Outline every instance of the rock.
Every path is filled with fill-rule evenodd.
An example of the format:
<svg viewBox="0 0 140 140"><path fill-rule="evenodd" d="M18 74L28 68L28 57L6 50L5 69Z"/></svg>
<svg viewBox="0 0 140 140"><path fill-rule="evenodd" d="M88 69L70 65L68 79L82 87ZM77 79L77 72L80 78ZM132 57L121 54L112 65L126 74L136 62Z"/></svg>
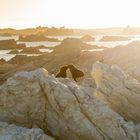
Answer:
<svg viewBox="0 0 140 140"><path fill-rule="evenodd" d="M120 36L103 36L101 40L99 41L129 41L130 39L128 37Z"/></svg>
<svg viewBox="0 0 140 140"><path fill-rule="evenodd" d="M95 82L97 86L97 97L101 98L104 101L114 110L118 113L125 118L125 120L137 122L140 122L140 107L139 109L140 103L140 84L137 80L126 74L119 68L116 66L111 66L111 67L105 64L99 63L97 63L93 65L93 76L95 80Z"/></svg>
<svg viewBox="0 0 140 140"><path fill-rule="evenodd" d="M122 140L136 140L140 138L140 124L135 125L131 122L127 122L117 113L110 109L108 105L104 103L96 97L90 93L84 91L82 86L78 86L76 83L66 79L57 79L52 76L49 76L47 71L44 69L38 69L30 72L24 71L16 74L12 77L8 79L6 83L0 86L0 121L11 123L26 127L31 127L35 126L43 129L45 133L50 134L57 139L66 140Z"/></svg>
<svg viewBox="0 0 140 140"><path fill-rule="evenodd" d="M95 37L94 39L93 37L89 35L84 35L86 36L81 37L81 40L87 42L95 41Z"/></svg>
<svg viewBox="0 0 140 140"><path fill-rule="evenodd" d="M81 52L83 50L94 49L98 49L102 47L94 46L90 45L83 42L79 39L73 38L67 38L63 40L61 44L55 47L53 53L65 53L63 52L68 53L74 53Z"/></svg>
<svg viewBox="0 0 140 140"><path fill-rule="evenodd" d="M18 54L20 52L17 50L13 50L8 53L9 54Z"/></svg>
<svg viewBox="0 0 140 140"><path fill-rule="evenodd" d="M107 50L103 51L103 62L110 65L116 64L122 69L126 72L131 75L135 78L140 81L140 62L139 64L140 56L139 54L140 50L140 41L134 41L126 45L122 46L118 46L114 48L110 49L105 49Z"/></svg>
<svg viewBox="0 0 140 140"><path fill-rule="evenodd" d="M60 41L56 38L49 38L45 36L41 35L29 35L25 36L19 36L19 40L17 41L28 42L34 42L45 41L54 42L58 42Z"/></svg>
<svg viewBox="0 0 140 140"><path fill-rule="evenodd" d="M17 126L13 124L9 124L2 122L0 122L0 139L3 140L54 140L54 139L50 137L45 134L44 133L42 130L38 128L34 128L30 129Z"/></svg>
<svg viewBox="0 0 140 140"><path fill-rule="evenodd" d="M0 34L0 36L7 37L12 37L12 34L8 33L2 33L4 34Z"/></svg>
<svg viewBox="0 0 140 140"><path fill-rule="evenodd" d="M15 49L22 49L26 47L26 45L24 44L17 44L15 40L14 39L11 39L7 40L0 40L0 50L4 50Z"/></svg>
<svg viewBox="0 0 140 140"><path fill-rule="evenodd" d="M5 82L7 78L6 79L6 74L10 71L15 69L18 67L16 65L5 63L4 63L0 65L0 85L4 83L2 82Z"/></svg>
<svg viewBox="0 0 140 140"><path fill-rule="evenodd" d="M0 61L0 65L4 64L5 63L6 63L5 59L1 58Z"/></svg>
<svg viewBox="0 0 140 140"><path fill-rule="evenodd" d="M34 47L29 47L24 49L19 53L32 54L41 54L43 52L40 52L38 48Z"/></svg>
<svg viewBox="0 0 140 140"><path fill-rule="evenodd" d="M20 65L31 62L32 61L36 59L37 57L38 56L34 56L20 55L16 55L16 56L9 60L8 63L12 64L16 64Z"/></svg>

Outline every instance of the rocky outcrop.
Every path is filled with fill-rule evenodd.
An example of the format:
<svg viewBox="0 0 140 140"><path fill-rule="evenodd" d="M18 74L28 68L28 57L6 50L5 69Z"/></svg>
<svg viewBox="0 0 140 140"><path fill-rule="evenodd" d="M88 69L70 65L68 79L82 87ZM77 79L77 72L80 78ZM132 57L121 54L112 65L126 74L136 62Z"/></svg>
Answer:
<svg viewBox="0 0 140 140"><path fill-rule="evenodd" d="M95 46L87 44L83 42L79 39L73 38L67 38L63 40L61 44L55 47L53 53L65 53L63 52L68 53L74 53L81 52L82 50L95 49L103 48L101 47Z"/></svg>
<svg viewBox="0 0 140 140"><path fill-rule="evenodd" d="M43 129L45 133L49 134L57 139L66 140L122 140L135 140L140 139L140 125L135 125L131 122L127 122L117 113L112 110L108 105L104 103L87 90L84 89L82 85L78 85L74 82L67 79L56 79L52 76L49 76L47 71L43 69L38 69L38 70L27 72L26 71L18 73L12 77L8 79L6 83L0 86L0 121L17 124L17 125L29 127L38 127Z"/></svg>
<svg viewBox="0 0 140 140"><path fill-rule="evenodd" d="M140 50L140 41L134 41L126 45L122 46L118 46L114 48L105 50L104 52L103 50L103 62L110 65L116 64L122 69L126 72L131 75L135 78L140 81L140 62L139 64L140 56L139 54Z"/></svg>
<svg viewBox="0 0 140 140"><path fill-rule="evenodd" d="M89 35L84 35L86 36L81 37L81 40L87 42L95 41L95 38Z"/></svg>
<svg viewBox="0 0 140 140"><path fill-rule="evenodd" d="M130 39L128 37L122 36L103 36L101 40L99 41L129 41Z"/></svg>
<svg viewBox="0 0 140 140"><path fill-rule="evenodd" d="M16 56L9 60L8 63L12 64L16 64L20 65L31 62L32 61L38 58L37 56L33 56L21 55L16 55Z"/></svg>
<svg viewBox="0 0 140 140"><path fill-rule="evenodd" d="M22 49L26 47L26 45L24 44L17 44L15 40L13 39L9 39L11 40L0 40L0 50L4 50L15 49Z"/></svg>
<svg viewBox="0 0 140 140"><path fill-rule="evenodd" d="M93 65L93 76L95 80L95 82L97 86L97 97L101 98L104 101L114 110L122 116L127 120L131 121L140 122L140 107L139 109L140 103L140 84L137 80L126 74L119 68L116 66L111 66L111 67L105 64L99 63L97 63Z"/></svg>
<svg viewBox="0 0 140 140"><path fill-rule="evenodd" d="M17 126L13 124L9 124L2 122L0 122L0 139L3 140L54 140L54 139L50 137L45 134L44 133L41 129L37 128L35 128L29 129Z"/></svg>
<svg viewBox="0 0 140 140"><path fill-rule="evenodd" d="M25 36L19 36L19 40L17 41L28 42L34 42L45 41L54 42L58 42L60 41L56 38L49 38L45 36L41 35L29 35Z"/></svg>

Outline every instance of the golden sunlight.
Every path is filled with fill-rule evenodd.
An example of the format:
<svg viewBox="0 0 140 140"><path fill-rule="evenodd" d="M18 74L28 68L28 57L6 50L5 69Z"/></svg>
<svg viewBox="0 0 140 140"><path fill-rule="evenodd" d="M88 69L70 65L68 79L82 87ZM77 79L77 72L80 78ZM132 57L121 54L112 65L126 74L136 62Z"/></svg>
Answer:
<svg viewBox="0 0 140 140"><path fill-rule="evenodd" d="M0 0L0 27L8 27L6 26L20 28L36 26L54 26L58 27L62 26L78 28L91 28L101 27L124 26L128 26L126 25L136 26L140 25L140 19L139 12L140 14L139 4L139 0Z"/></svg>

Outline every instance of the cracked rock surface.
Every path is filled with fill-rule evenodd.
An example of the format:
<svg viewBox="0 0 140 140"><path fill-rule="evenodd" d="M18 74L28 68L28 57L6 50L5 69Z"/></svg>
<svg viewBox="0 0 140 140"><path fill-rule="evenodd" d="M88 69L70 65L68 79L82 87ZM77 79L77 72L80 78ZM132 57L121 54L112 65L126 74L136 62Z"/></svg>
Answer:
<svg viewBox="0 0 140 140"><path fill-rule="evenodd" d="M94 92L94 90L85 90L82 85L78 85L74 82L67 79L57 79L52 76L49 76L47 71L44 69L37 69L37 70L29 72L24 71L16 74L12 77L7 80L7 82L0 86L0 121L15 124L19 126L31 128L32 127L37 127L43 129L46 134L50 135L56 139L61 140L140 140L140 124L135 125L133 122L129 122L125 121L121 115L114 109L114 110L106 103L102 100L95 96L90 92ZM132 80L135 85L136 80L131 79L125 84L130 88L129 82ZM98 87L100 86L100 82L95 81ZM108 91L111 95L112 86ZM100 81L102 77L99 74Z"/></svg>
<svg viewBox="0 0 140 140"><path fill-rule="evenodd" d="M37 128L27 129L28 128L19 127L13 124L9 124L2 122L0 122L0 140L54 140L54 139L44 134L44 133L41 129Z"/></svg>
<svg viewBox="0 0 140 140"><path fill-rule="evenodd" d="M95 80L97 87L97 94L96 92L97 97L98 97L104 101L112 108L118 113L122 115L126 120L137 122L140 122L140 84L137 80L126 74L118 67L114 65L115 66L109 66L105 64L99 63L97 63L93 65L93 69L92 74Z"/></svg>

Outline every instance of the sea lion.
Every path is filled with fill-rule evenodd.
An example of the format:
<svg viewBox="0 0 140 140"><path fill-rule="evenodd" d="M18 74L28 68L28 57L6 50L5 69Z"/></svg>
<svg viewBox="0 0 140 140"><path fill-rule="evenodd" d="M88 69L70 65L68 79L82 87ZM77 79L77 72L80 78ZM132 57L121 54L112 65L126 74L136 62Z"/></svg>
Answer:
<svg viewBox="0 0 140 140"><path fill-rule="evenodd" d="M66 78L67 76L66 72L68 68L68 66L62 66L59 71L55 76L56 78L59 77Z"/></svg>
<svg viewBox="0 0 140 140"><path fill-rule="evenodd" d="M73 78L77 83L77 78L85 76L84 75L84 74L81 70L77 69L74 65L69 65L67 66L70 70Z"/></svg>

